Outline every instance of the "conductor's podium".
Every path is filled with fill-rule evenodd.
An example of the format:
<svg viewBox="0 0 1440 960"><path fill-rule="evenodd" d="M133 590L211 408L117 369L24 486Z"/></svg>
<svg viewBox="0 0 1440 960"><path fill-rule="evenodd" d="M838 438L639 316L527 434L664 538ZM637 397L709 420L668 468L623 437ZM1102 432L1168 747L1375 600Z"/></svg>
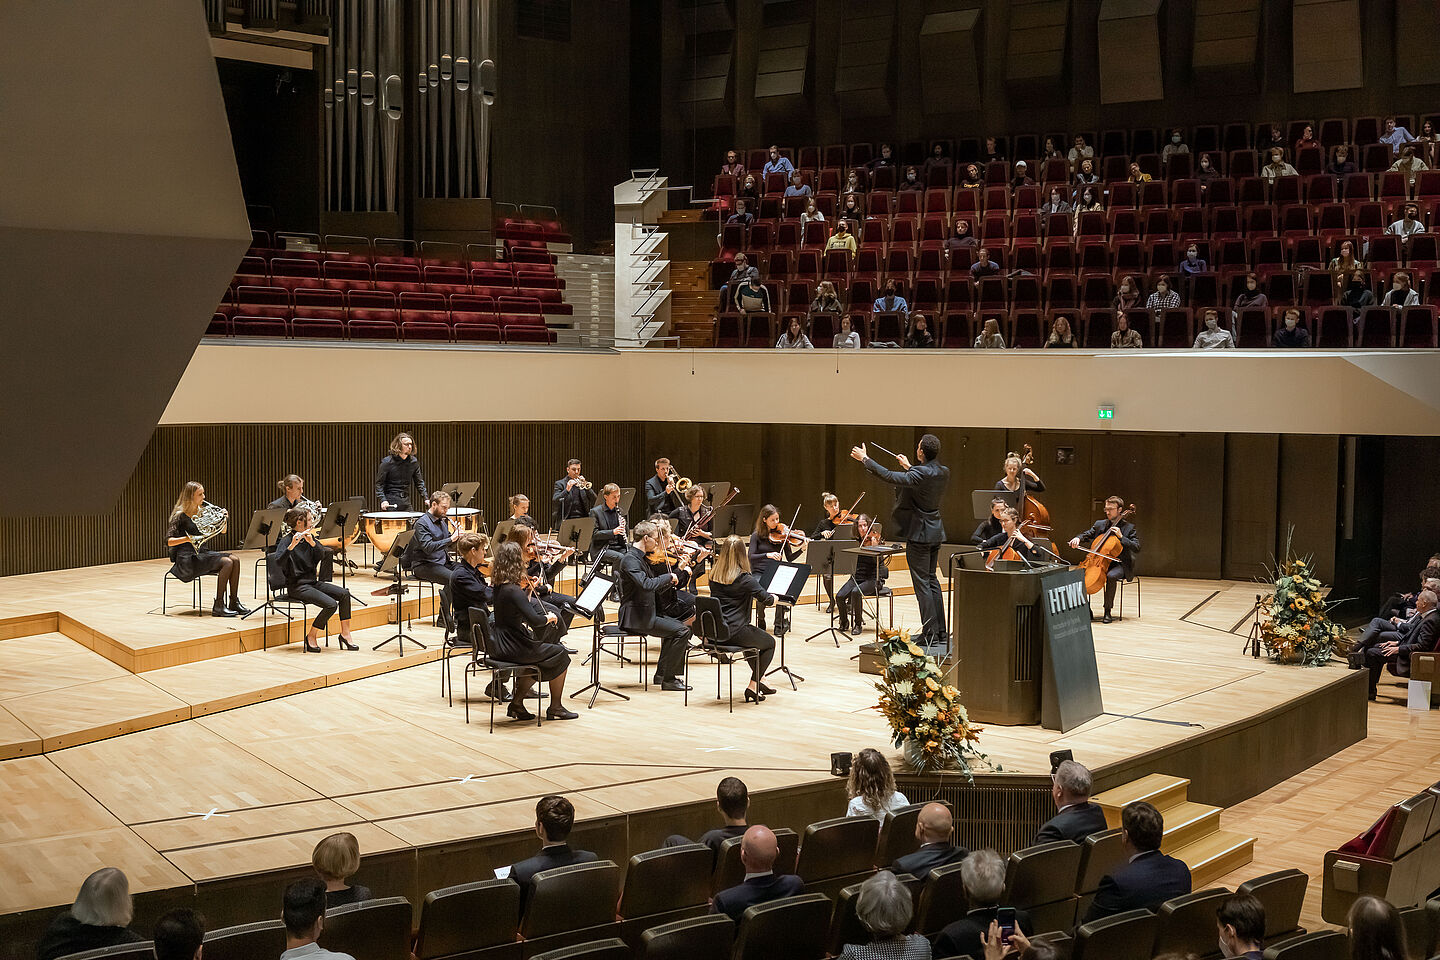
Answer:
<svg viewBox="0 0 1440 960"><path fill-rule="evenodd" d="M1046 728L1067 731L1102 713L1088 599L1084 591L1083 572L1058 564L1029 566L1017 561L996 561L993 570L985 570L980 554L966 554L953 572L952 631L953 661L946 680L960 689L971 720L1002 725L1040 724Z"/></svg>

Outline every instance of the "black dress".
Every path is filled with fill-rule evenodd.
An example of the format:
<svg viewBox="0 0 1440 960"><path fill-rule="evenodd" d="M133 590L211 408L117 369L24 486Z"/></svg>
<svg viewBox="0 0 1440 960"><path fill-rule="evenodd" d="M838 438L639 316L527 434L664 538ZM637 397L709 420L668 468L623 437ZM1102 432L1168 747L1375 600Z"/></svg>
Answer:
<svg viewBox="0 0 1440 960"><path fill-rule="evenodd" d="M743 573L733 582L728 584L710 580L710 594L716 599L729 633L728 644L756 650L756 655L750 658L752 666L752 678L758 682L767 670L774 655L775 641L768 633L750 623L752 603L757 601L763 607L773 603L774 599L751 573Z"/></svg>
<svg viewBox="0 0 1440 960"><path fill-rule="evenodd" d="M568 670L570 659L563 647L552 640L559 634L558 625L548 623L544 615L535 609L525 591L515 583L503 583L493 590L495 621L489 654L498 660L522 664L532 664L540 668L541 680L549 681Z"/></svg>
<svg viewBox="0 0 1440 960"><path fill-rule="evenodd" d="M182 582L191 582L198 577L214 575L219 572L227 554L196 547L193 542L169 546L168 553L173 565L171 572ZM182 513L171 520L166 535L167 540L183 536L200 537L200 531L190 516Z"/></svg>

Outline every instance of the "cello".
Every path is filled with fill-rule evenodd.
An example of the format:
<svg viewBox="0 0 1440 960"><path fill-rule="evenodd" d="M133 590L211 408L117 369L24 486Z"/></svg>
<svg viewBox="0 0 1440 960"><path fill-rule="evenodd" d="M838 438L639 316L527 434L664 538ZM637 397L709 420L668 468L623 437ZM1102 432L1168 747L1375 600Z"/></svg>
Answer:
<svg viewBox="0 0 1440 960"><path fill-rule="evenodd" d="M1131 502L1118 516L1108 530L1094 541L1089 548L1079 548L1087 554L1081 566L1084 571L1084 582L1087 595L1093 595L1104 588L1109 567L1120 555L1123 549L1118 530L1119 525L1134 515L1136 511L1135 505Z"/></svg>

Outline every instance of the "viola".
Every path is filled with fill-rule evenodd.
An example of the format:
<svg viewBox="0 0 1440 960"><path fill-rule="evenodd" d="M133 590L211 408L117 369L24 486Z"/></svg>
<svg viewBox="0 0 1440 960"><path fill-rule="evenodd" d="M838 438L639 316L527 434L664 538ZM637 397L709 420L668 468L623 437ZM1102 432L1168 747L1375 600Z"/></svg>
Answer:
<svg viewBox="0 0 1440 960"><path fill-rule="evenodd" d="M1106 532L1096 539L1086 551L1086 557L1082 564L1085 577L1085 587L1087 595L1092 595L1104 588L1110 564L1119 558L1123 548L1119 533L1119 525L1135 514L1136 508L1133 502L1124 509Z"/></svg>

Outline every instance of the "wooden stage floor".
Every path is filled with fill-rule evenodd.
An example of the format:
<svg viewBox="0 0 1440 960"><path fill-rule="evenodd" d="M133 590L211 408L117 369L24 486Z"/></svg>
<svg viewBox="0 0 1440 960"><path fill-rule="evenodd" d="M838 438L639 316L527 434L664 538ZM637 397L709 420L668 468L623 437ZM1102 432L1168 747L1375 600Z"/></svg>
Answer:
<svg viewBox="0 0 1440 960"><path fill-rule="evenodd" d="M250 629L238 621L157 614L161 561L0 579L0 741L9 745L0 773L0 914L66 905L83 877L101 865L121 866L138 894L306 865L314 842L337 829L354 832L367 856L531 830L535 797L556 791L573 797L580 823L712 802L716 780L734 772L757 793L811 787L834 792L836 816L844 801L828 771L831 751L888 746L887 726L873 708L872 679L856 672L855 643L800 642L829 622L822 609L800 607L787 643L787 662L805 678L798 691L769 678L781 691L760 705L715 701L715 671L697 663L688 707L679 694L642 690L638 669L605 658L602 680L632 697L628 703L605 695L576 721L532 725L501 720L487 733L488 703L476 695L468 727L458 698L453 707L439 696L438 631L418 618L411 631L432 647L401 660L391 649L369 651L392 630L381 621L356 633L363 652L304 656L296 643L252 651L231 637L231 652L133 673L106 656L114 641L130 650L198 643L217 631ZM1341 668L1282 668L1243 654L1241 636L1228 632L1254 596L1254 583L1146 579L1143 618L1094 627L1105 714L1066 735L1033 727L988 727L980 744L1010 777L1034 779L1049 772L1048 752L1067 747L1096 771L1141 764L1216 731L1242 727L1279 708L1354 678ZM899 595L894 608L902 625L918 622L914 598ZM352 590L366 593L381 582L365 574L352 577ZM573 691L588 681L577 659L567 687ZM571 645L588 648L589 629L576 629ZM85 642L86 630L108 638L93 651Z"/></svg>

